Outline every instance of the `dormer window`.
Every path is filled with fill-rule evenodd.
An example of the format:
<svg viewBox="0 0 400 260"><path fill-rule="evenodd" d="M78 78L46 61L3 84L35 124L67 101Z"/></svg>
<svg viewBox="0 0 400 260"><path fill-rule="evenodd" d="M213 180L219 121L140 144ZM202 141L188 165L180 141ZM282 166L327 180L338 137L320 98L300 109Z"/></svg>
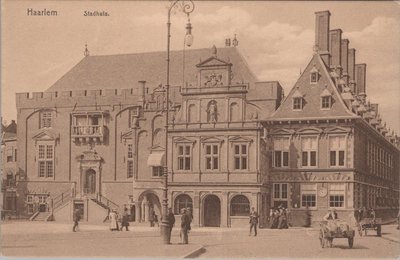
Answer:
<svg viewBox="0 0 400 260"><path fill-rule="evenodd" d="M302 103L303 99L300 97L296 97L298 98L293 98L293 110L302 110L303 104L302 105L303 101Z"/></svg>
<svg viewBox="0 0 400 260"><path fill-rule="evenodd" d="M332 106L332 95L328 90L326 87L321 94L321 109L330 109Z"/></svg>
<svg viewBox="0 0 400 260"><path fill-rule="evenodd" d="M301 94L298 88L297 88L294 93L292 97L293 99L293 110L302 110L303 108L303 97L302 92Z"/></svg>
<svg viewBox="0 0 400 260"><path fill-rule="evenodd" d="M317 67L313 67L310 72L310 82L314 84L318 82L319 78L319 73L317 69L315 68Z"/></svg>

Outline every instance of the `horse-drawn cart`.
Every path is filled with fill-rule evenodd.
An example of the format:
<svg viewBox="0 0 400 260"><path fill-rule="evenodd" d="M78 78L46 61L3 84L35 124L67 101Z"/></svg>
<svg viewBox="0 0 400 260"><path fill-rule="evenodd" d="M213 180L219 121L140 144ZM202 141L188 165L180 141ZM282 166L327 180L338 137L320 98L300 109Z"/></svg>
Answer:
<svg viewBox="0 0 400 260"><path fill-rule="evenodd" d="M322 248L327 247L332 247L334 237L335 238L348 238L348 244L350 249L351 247L352 249L354 240L355 232L350 226L348 223L342 220L330 220L326 221L322 221L320 224L319 238L320 242Z"/></svg>
<svg viewBox="0 0 400 260"><path fill-rule="evenodd" d="M359 234L361 237L364 230L365 236L367 236L367 230L373 230L377 232L377 236L381 236L381 222L382 224L381 218L363 218L359 223Z"/></svg>

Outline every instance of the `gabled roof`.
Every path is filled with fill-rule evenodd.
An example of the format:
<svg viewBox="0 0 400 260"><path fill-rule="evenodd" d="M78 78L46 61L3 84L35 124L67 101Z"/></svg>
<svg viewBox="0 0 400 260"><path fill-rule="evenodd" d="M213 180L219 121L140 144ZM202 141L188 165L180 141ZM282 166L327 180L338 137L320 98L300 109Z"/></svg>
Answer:
<svg viewBox="0 0 400 260"><path fill-rule="evenodd" d="M157 87L160 83L165 84L166 78L166 51L159 52L140 53L130 54L108 55L88 56L84 58L68 72L50 87L47 91L78 90L113 89L134 88L138 85L138 81L145 80L147 85L151 89ZM217 60L229 61L233 64L232 70L234 77L231 82L244 82L252 84L258 80L251 71L236 47L218 48ZM185 78L188 83L195 83L198 69L196 65L209 59L213 55L211 49L194 49L185 51ZM183 55L182 51L171 51L170 56L170 86L182 85Z"/></svg>
<svg viewBox="0 0 400 260"><path fill-rule="evenodd" d="M331 78L330 74L319 54L315 54L300 77L297 81L292 89L281 105L272 115L270 119L273 120L297 119L326 118L357 117L346 106L342 99L342 98ZM320 109L321 103L321 94L323 95L330 92L333 100L331 109L325 110ZM293 97L298 96L299 92L303 97L304 101L303 109L300 111L293 111L292 106L293 105L292 101ZM310 76L311 72L317 70L318 70L320 75L317 83L311 84L310 81Z"/></svg>

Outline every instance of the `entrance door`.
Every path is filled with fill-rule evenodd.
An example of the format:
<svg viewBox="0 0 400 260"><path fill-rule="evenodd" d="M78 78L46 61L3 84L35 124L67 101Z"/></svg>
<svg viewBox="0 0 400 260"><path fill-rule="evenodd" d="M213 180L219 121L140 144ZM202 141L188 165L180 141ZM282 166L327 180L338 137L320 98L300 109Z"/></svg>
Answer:
<svg viewBox="0 0 400 260"><path fill-rule="evenodd" d="M204 226L209 227L218 227L220 226L221 214L221 210L220 201L218 197L214 195L210 195L205 198L204 203Z"/></svg>
<svg viewBox="0 0 400 260"><path fill-rule="evenodd" d="M85 181L84 190L86 194L94 194L96 191L96 172L92 169L90 169L86 171Z"/></svg>

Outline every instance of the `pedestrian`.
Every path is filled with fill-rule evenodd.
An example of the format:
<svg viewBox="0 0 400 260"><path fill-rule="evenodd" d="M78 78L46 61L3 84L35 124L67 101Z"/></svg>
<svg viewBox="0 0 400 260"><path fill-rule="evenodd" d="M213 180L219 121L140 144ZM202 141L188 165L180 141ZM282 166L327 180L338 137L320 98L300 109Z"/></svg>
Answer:
<svg viewBox="0 0 400 260"><path fill-rule="evenodd" d="M190 221L189 217L185 208L182 209L181 222L181 231L180 235L181 239L181 244L188 244L188 233L190 226Z"/></svg>
<svg viewBox="0 0 400 260"><path fill-rule="evenodd" d="M159 226L158 216L157 213L156 215L154 211L154 227L156 224L158 228Z"/></svg>
<svg viewBox="0 0 400 260"><path fill-rule="evenodd" d="M254 227L254 236L257 236L257 228L259 215L258 214L254 207L252 207L252 212L251 210L249 222L250 224L250 229L249 236L251 236L252 230Z"/></svg>
<svg viewBox="0 0 400 260"><path fill-rule="evenodd" d="M115 209L114 209L110 212L109 216L110 222L110 230L113 231L117 231L119 230L118 225L118 217L117 213Z"/></svg>
<svg viewBox="0 0 400 260"><path fill-rule="evenodd" d="M191 229L191 223L193 219L193 215L191 209L189 208L187 208L187 213L189 221L188 230L189 232Z"/></svg>
<svg viewBox="0 0 400 260"><path fill-rule="evenodd" d="M153 211L152 209L150 216L149 217L150 227L154 227L155 215L154 209Z"/></svg>
<svg viewBox="0 0 400 260"><path fill-rule="evenodd" d="M127 232L128 231L129 231L128 227L129 225L128 216L128 212L127 208L124 208L124 213L122 215L121 226L120 231L122 231L125 226Z"/></svg>
<svg viewBox="0 0 400 260"><path fill-rule="evenodd" d="M322 218L326 221L330 220L334 220L338 219L338 216L335 209L332 209Z"/></svg>
<svg viewBox="0 0 400 260"><path fill-rule="evenodd" d="M279 209L279 218L278 229L286 229L288 228L287 219L287 214L285 208L284 209L282 205Z"/></svg>
<svg viewBox="0 0 400 260"><path fill-rule="evenodd" d="M397 216L397 228L399 231L400 227L400 211L399 209Z"/></svg>
<svg viewBox="0 0 400 260"><path fill-rule="evenodd" d="M171 237L172 230L175 223L175 217L173 213L171 208L169 208L168 210L167 221L168 219L169 229L169 237Z"/></svg>
<svg viewBox="0 0 400 260"><path fill-rule="evenodd" d="M79 223L81 216L80 211L79 209L75 209L73 216L74 225L73 228L73 232L76 232L76 228L78 228Z"/></svg>

